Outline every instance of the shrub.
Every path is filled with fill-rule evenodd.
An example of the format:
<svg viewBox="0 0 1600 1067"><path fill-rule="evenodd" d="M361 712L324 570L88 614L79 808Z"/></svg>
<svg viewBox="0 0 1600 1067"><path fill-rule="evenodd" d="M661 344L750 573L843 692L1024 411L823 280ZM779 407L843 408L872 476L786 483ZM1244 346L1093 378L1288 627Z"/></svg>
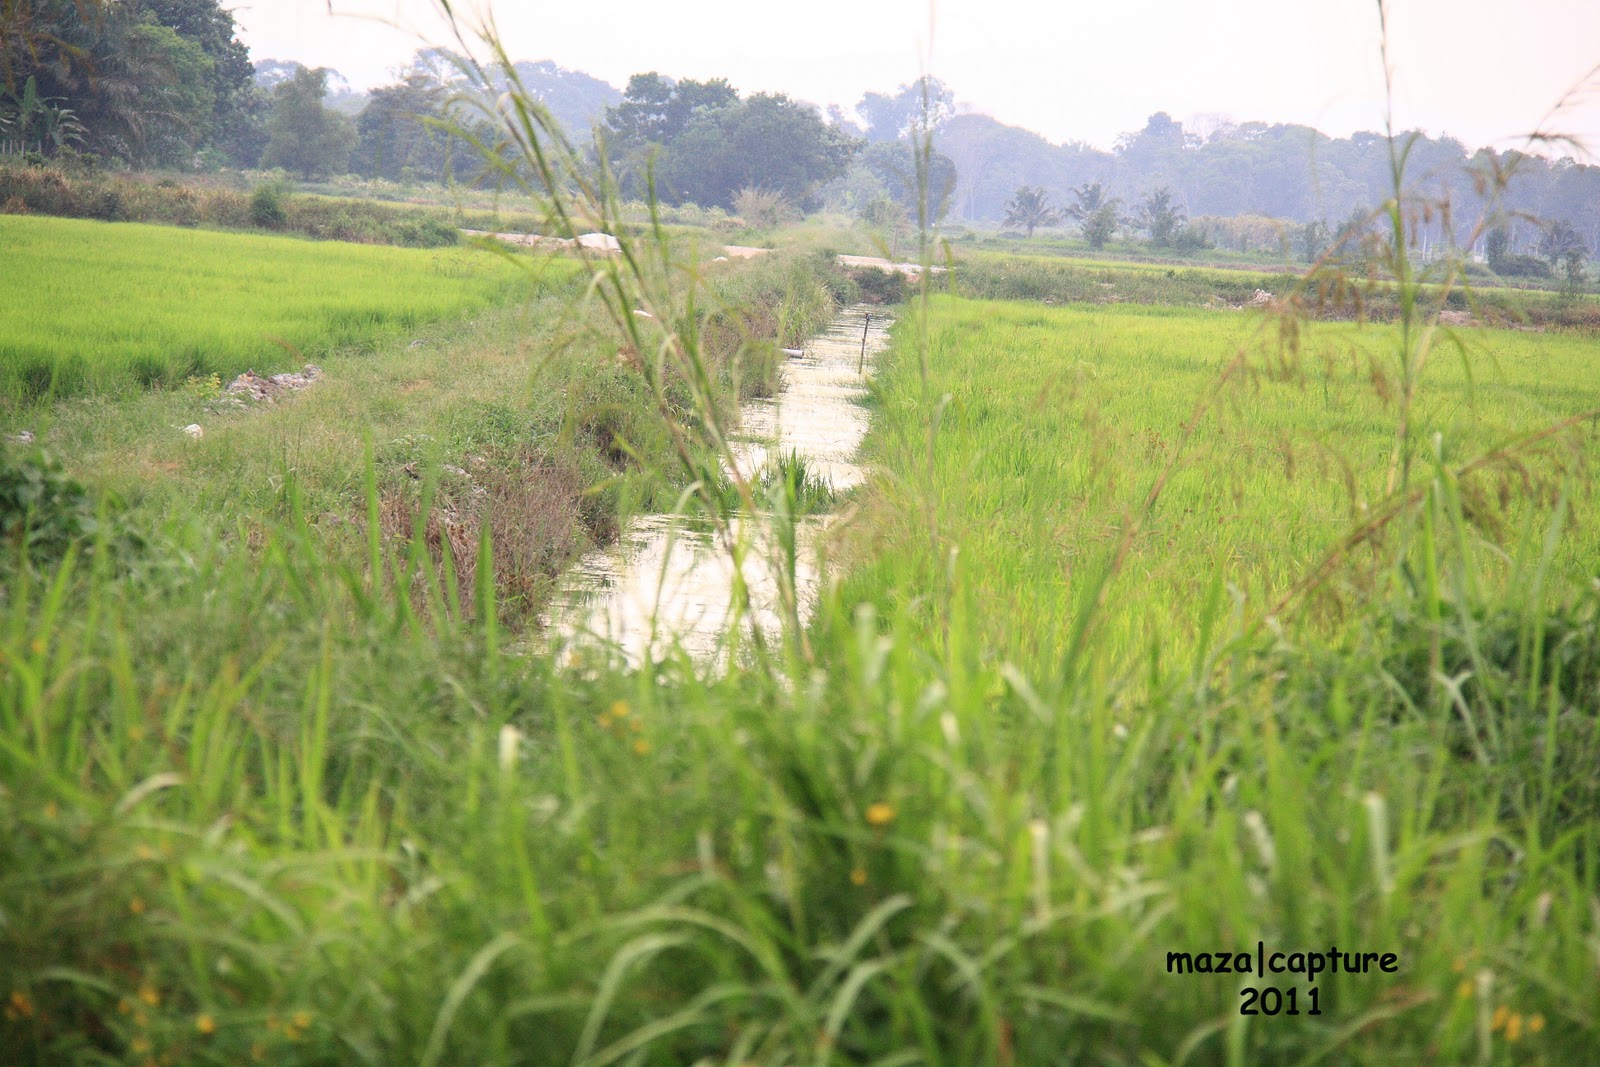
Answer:
<svg viewBox="0 0 1600 1067"><path fill-rule="evenodd" d="M798 213L780 192L767 190L756 187L746 187L737 194L733 204L735 212L744 219L751 228L761 230L773 229L798 217Z"/></svg>
<svg viewBox="0 0 1600 1067"><path fill-rule="evenodd" d="M853 277L859 288L862 300L867 303L886 304L895 304L904 301L906 293L906 276L898 272L885 271L875 267L868 267L854 272Z"/></svg>
<svg viewBox="0 0 1600 1067"><path fill-rule="evenodd" d="M395 243L403 246L425 248L446 247L460 243L460 230L441 218L431 216L414 219L403 219L389 227Z"/></svg>
<svg viewBox="0 0 1600 1067"><path fill-rule="evenodd" d="M274 183L269 183L258 186L252 195L250 203L250 216L253 226L265 229L281 229L287 222L282 188Z"/></svg>
<svg viewBox="0 0 1600 1067"><path fill-rule="evenodd" d="M1510 254L1503 257L1495 269L1502 277L1520 277L1546 279L1553 278L1553 272L1548 263L1534 256L1518 254Z"/></svg>
<svg viewBox="0 0 1600 1067"><path fill-rule="evenodd" d="M86 489L65 474L58 461L40 449L18 455L9 450L0 451L0 544L5 545L7 559L22 551L30 561L40 563L58 559L70 546L93 538L97 528L93 503Z"/></svg>

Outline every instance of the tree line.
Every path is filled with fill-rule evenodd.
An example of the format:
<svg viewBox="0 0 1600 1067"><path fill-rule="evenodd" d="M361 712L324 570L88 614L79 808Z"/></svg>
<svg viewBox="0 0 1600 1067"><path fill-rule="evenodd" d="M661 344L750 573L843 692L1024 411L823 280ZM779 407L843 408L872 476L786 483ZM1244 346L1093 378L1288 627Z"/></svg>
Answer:
<svg viewBox="0 0 1600 1067"><path fill-rule="evenodd" d="M1024 214L1035 214L1035 227L1073 222L1072 208L1084 209L1079 193L1098 188L1101 200L1129 206L1127 213L1102 212L1099 221L1125 234L1140 233L1158 244L1202 239L1245 246L1279 241L1313 257L1392 195L1387 137L1367 131L1336 139L1304 126L1216 123L1191 131L1165 113L1157 113L1138 131L1124 135L1110 152L1079 143L1056 145L1031 132L1006 126L984 115L954 115L937 130L936 146L953 161L959 175L952 213L958 219L1027 227L1015 213L1019 191L1039 192L1057 213L1049 223L1024 201ZM1465 240L1484 210L1497 211L1497 244L1482 251L1494 258L1519 255L1547 259L1552 238L1561 249L1600 249L1600 167L1510 151L1470 150L1458 140L1412 131L1398 135L1409 147L1407 175L1413 191L1454 209L1418 223L1418 239L1425 244ZM1487 203L1482 190L1496 184L1487 177L1511 175L1496 203Z"/></svg>
<svg viewBox="0 0 1600 1067"><path fill-rule="evenodd" d="M852 113L836 106L825 111L780 93L742 94L724 79L675 81L656 72L635 75L621 93L598 79L545 62L517 64L516 74L579 141L595 129L591 161L608 166L626 195L756 212L773 219L822 206L849 213L891 233L906 232L921 216L1010 225L1030 235L1042 228L1070 226L1096 248L1117 236L1138 234L1159 247L1289 245L1311 258L1336 240L1390 194L1388 141L1374 132L1333 139L1304 126L1211 121L1191 130L1161 111L1106 152L1078 142L1060 145L982 115L956 114L952 90L934 77L863 95ZM269 59L252 65L230 13L216 0L6 0L0 7L0 155L87 153L141 167L279 168L306 179L349 173L404 182L474 182L482 171L480 110L505 85L473 86L458 57L440 48L418 52L392 83L359 97L332 93L335 73ZM1484 254L1516 274L1600 250L1600 166L1467 148L1452 138L1411 134L1409 173L1418 190L1455 207L1418 227L1422 242L1461 240L1475 215L1484 172L1515 170Z"/></svg>

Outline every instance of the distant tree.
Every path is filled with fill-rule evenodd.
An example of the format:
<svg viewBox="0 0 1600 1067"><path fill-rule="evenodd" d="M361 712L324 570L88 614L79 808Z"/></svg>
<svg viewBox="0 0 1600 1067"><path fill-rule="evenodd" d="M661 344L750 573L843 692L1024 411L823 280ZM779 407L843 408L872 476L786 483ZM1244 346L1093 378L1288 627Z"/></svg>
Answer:
<svg viewBox="0 0 1600 1067"><path fill-rule="evenodd" d="M606 109L603 124L609 140L618 147L633 148L664 145L681 135L698 115L735 105L739 102L738 92L724 79L675 81L656 72L632 75L620 103Z"/></svg>
<svg viewBox="0 0 1600 1067"><path fill-rule="evenodd" d="M724 79L675 81L656 72L632 75L619 104L606 108L600 125L605 153L625 196L641 199L646 194L652 160L660 161L668 146L684 137L693 121L739 104L738 92ZM726 192L726 201L734 191L752 182L736 182Z"/></svg>
<svg viewBox="0 0 1600 1067"><path fill-rule="evenodd" d="M621 102L622 94L610 84L580 71L566 69L548 60L535 63L527 62L517 63L514 68L524 87L542 102L571 137L580 142L589 140L594 126L603 119L606 109Z"/></svg>
<svg viewBox="0 0 1600 1067"><path fill-rule="evenodd" d="M1561 220L1554 220L1545 225L1539 243L1539 253L1550 262L1551 266L1556 266L1575 254L1580 260L1587 255L1588 250L1578 232L1569 224Z"/></svg>
<svg viewBox="0 0 1600 1067"><path fill-rule="evenodd" d="M206 81L214 104L206 132L209 138L223 136L246 105L254 74L247 47L238 39L234 16L216 0L139 0L139 8L153 16L157 22L197 45L212 63Z"/></svg>
<svg viewBox="0 0 1600 1067"><path fill-rule="evenodd" d="M188 166L195 148L207 137L213 121L215 100L211 86L212 62L199 45L147 16L110 17L99 29L93 73L84 77L79 115L90 133L89 144L92 150L121 157L138 167L155 164Z"/></svg>
<svg viewBox="0 0 1600 1067"><path fill-rule="evenodd" d="M882 186L885 191L914 219L919 213L925 189L929 222L936 222L944 217L951 203L957 179L954 163L936 150L926 157L925 166L918 166L919 149L907 140L870 143L860 152L856 165L865 168Z"/></svg>
<svg viewBox="0 0 1600 1067"><path fill-rule="evenodd" d="M1569 224L1559 219L1547 224L1539 243L1539 252L1553 267L1561 270L1568 286L1574 288L1584 280L1584 264L1588 254L1588 249L1578 232Z"/></svg>
<svg viewBox="0 0 1600 1067"><path fill-rule="evenodd" d="M1315 220L1301 226L1297 232L1298 247L1303 262L1314 263L1326 251L1330 240L1330 231L1325 221Z"/></svg>
<svg viewBox="0 0 1600 1067"><path fill-rule="evenodd" d="M236 167L253 169L258 166L268 140L267 122L271 109L271 95L253 83L240 94L235 112L230 122L215 134L215 142Z"/></svg>
<svg viewBox="0 0 1600 1067"><path fill-rule="evenodd" d="M1509 252L1510 238L1509 231L1505 225L1499 224L1490 229L1485 239L1485 248L1487 264L1491 270L1497 273L1501 272Z"/></svg>
<svg viewBox="0 0 1600 1067"><path fill-rule="evenodd" d="M426 181L442 181L451 176L453 140L446 108L448 91L424 73L411 73L399 84L374 89L356 120L359 140L350 162L354 172L398 181L406 173Z"/></svg>
<svg viewBox="0 0 1600 1067"><path fill-rule="evenodd" d="M1159 248L1169 247L1173 242L1185 218L1185 213L1181 207L1174 204L1171 190L1164 186L1159 186L1149 192L1139 206L1137 215L1139 224L1149 234L1152 244Z"/></svg>
<svg viewBox="0 0 1600 1067"><path fill-rule="evenodd" d="M1092 249L1101 250L1123 222L1116 205L1114 201L1102 205L1084 217L1080 224L1083 235Z"/></svg>
<svg viewBox="0 0 1600 1067"><path fill-rule="evenodd" d="M280 167L308 179L344 172L356 139L355 125L350 119L324 107L328 72L324 67L312 71L301 67L289 79L278 84L272 91L271 110L266 123L269 138L262 155L262 166Z"/></svg>
<svg viewBox="0 0 1600 1067"><path fill-rule="evenodd" d="M1336 230L1333 239L1333 244L1340 258L1349 261L1360 261L1365 259L1368 253L1366 241L1373 228L1373 215L1371 211L1357 204L1346 219Z"/></svg>
<svg viewBox="0 0 1600 1067"><path fill-rule="evenodd" d="M662 148L660 160L661 191L669 201L689 201L705 206L730 207L739 190L753 186L780 194L793 204L805 206L819 187L845 173L860 143L823 121L817 111L782 94L758 93L734 105L699 110L681 133Z"/></svg>
<svg viewBox="0 0 1600 1067"><path fill-rule="evenodd" d="M1071 190L1075 201L1065 209L1067 216L1076 221L1081 221L1108 202L1115 202L1115 198L1109 198L1102 182L1085 183Z"/></svg>
<svg viewBox="0 0 1600 1067"><path fill-rule="evenodd" d="M1093 249L1100 251L1122 223L1120 212L1120 199L1108 196L1102 182L1084 183L1072 191L1075 202L1066 209L1067 216L1078 222L1085 238Z"/></svg>
<svg viewBox="0 0 1600 1067"><path fill-rule="evenodd" d="M1056 225L1061 219L1061 213L1049 204L1049 193L1041 187L1021 186L1006 205L1005 226L1024 228L1026 237L1031 238L1037 227Z"/></svg>
<svg viewBox="0 0 1600 1067"><path fill-rule="evenodd" d="M925 76L907 84L903 84L892 94L867 92L856 108L866 122L866 138L869 143L888 142L925 133L935 133L954 112L953 91L938 78Z"/></svg>

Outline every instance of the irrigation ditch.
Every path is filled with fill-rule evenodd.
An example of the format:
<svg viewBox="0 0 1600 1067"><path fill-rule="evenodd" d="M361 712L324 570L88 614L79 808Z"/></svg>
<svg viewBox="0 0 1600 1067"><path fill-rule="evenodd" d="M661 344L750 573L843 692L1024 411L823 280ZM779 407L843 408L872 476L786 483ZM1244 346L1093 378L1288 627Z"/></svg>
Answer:
<svg viewBox="0 0 1600 1067"><path fill-rule="evenodd" d="M700 665L724 663L740 628L772 633L782 625L782 567L786 566L759 529L766 516L736 518L721 533L674 513L656 513L631 518L614 543L584 555L568 573L545 616L545 642L558 656L585 649L619 657L631 665L660 660L679 646ZM825 329L788 357L776 396L747 400L740 408L740 432L732 444L732 462L744 479L757 480L782 458L798 457L808 472L839 493L860 484L865 476L855 457L868 426L868 412L860 403L878 354L886 347L893 315L880 306L861 304L841 308ZM820 539L835 515L826 513L798 520L793 566L796 594L803 620L814 602L820 578ZM748 593L748 610L740 610L736 587L741 578Z"/></svg>

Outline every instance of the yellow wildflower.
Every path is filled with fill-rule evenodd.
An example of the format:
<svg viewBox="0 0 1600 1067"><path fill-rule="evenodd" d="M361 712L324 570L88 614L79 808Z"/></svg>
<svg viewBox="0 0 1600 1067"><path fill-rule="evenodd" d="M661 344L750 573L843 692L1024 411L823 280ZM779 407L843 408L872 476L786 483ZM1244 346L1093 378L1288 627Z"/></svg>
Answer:
<svg viewBox="0 0 1600 1067"><path fill-rule="evenodd" d="M1505 1029L1507 1041L1516 1042L1521 1036L1523 1026L1522 1016L1518 1013L1512 1013L1508 1018Z"/></svg>
<svg viewBox="0 0 1600 1067"><path fill-rule="evenodd" d="M648 754L650 747L649 743L645 740L641 738L634 742L633 749L637 754L642 756Z"/></svg>
<svg viewBox="0 0 1600 1067"><path fill-rule="evenodd" d="M1464 979L1458 986L1457 992L1459 999L1468 999L1473 995L1474 987L1472 982Z"/></svg>
<svg viewBox="0 0 1600 1067"><path fill-rule="evenodd" d="M142 898L135 896L130 900L128 907L130 912L135 915L143 914L146 909L146 905Z"/></svg>
<svg viewBox="0 0 1600 1067"><path fill-rule="evenodd" d="M862 868L858 867L851 871L850 876L851 883L857 886L864 886L868 879L866 871Z"/></svg>
<svg viewBox="0 0 1600 1067"><path fill-rule="evenodd" d="M876 802L867 807L865 814L865 818L868 824L875 827L886 826L896 818L896 811L890 804L883 802Z"/></svg>
<svg viewBox="0 0 1600 1067"><path fill-rule="evenodd" d="M151 1007L156 1007L160 1005L161 998L159 993L150 983L146 983L140 987L138 994L139 999Z"/></svg>
<svg viewBox="0 0 1600 1067"><path fill-rule="evenodd" d="M195 1023L196 1030L201 1034L208 1036L215 1033L217 1026L213 1017L208 1013L202 1013L196 1018Z"/></svg>
<svg viewBox="0 0 1600 1067"><path fill-rule="evenodd" d="M1509 1011L1505 1005L1501 1005L1495 1009L1491 1021L1491 1030L1501 1030L1506 1024Z"/></svg>
<svg viewBox="0 0 1600 1067"><path fill-rule="evenodd" d="M151 1042L146 1038L142 1036L133 1039L130 1043L129 1048L132 1053L136 1055L141 1055L149 1053L152 1048Z"/></svg>
<svg viewBox="0 0 1600 1067"><path fill-rule="evenodd" d="M7 1015L16 1018L31 1018L35 1013L35 1007L28 994L20 990L15 990L10 995Z"/></svg>
<svg viewBox="0 0 1600 1067"><path fill-rule="evenodd" d="M1536 1034L1542 1031L1545 1026L1545 1020L1542 1014L1536 1012L1528 1020L1527 1028L1530 1034Z"/></svg>
<svg viewBox="0 0 1600 1067"><path fill-rule="evenodd" d="M631 709L628 703L622 700L618 700L610 707L610 714L615 718L620 720L625 719L630 715Z"/></svg>
<svg viewBox="0 0 1600 1067"><path fill-rule="evenodd" d="M307 1029L311 1026L312 1020L312 1015L307 1011L301 1010L295 1012L292 1017L292 1025L301 1030Z"/></svg>

